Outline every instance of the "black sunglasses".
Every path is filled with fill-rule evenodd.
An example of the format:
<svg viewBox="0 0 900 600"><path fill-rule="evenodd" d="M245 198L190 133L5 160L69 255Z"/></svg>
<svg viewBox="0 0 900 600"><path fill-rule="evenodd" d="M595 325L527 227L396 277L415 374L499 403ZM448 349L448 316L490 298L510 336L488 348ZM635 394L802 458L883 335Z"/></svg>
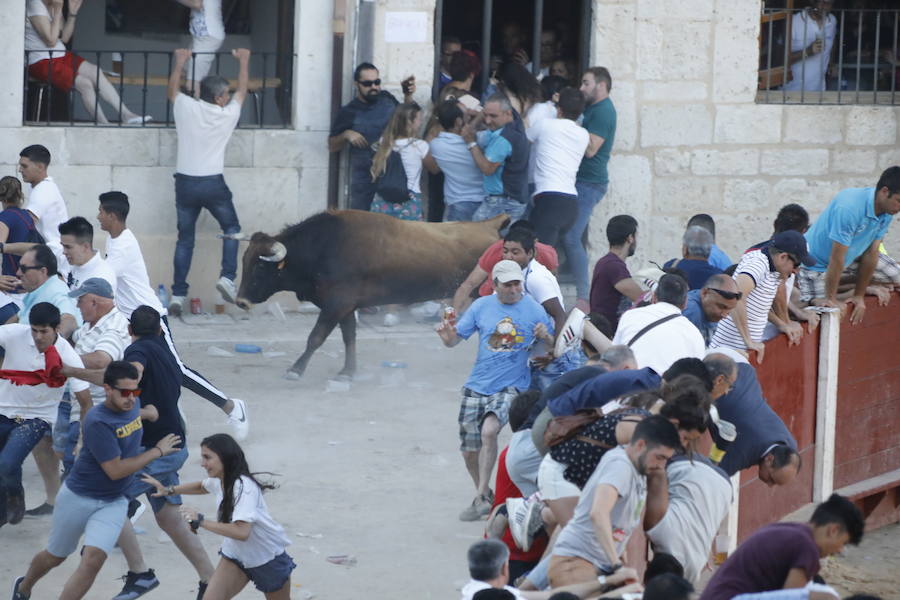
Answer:
<svg viewBox="0 0 900 600"><path fill-rule="evenodd" d="M20 262L19 269L24 273L28 271L28 270L32 270L44 268L45 267L37 265L33 266L23 265Z"/></svg>
<svg viewBox="0 0 900 600"><path fill-rule="evenodd" d="M377 86L381 86L381 80L382 79L378 78L373 80L358 80L357 83L365 87Z"/></svg>
<svg viewBox="0 0 900 600"><path fill-rule="evenodd" d="M715 292L721 296L726 299L733 300L740 300L742 296L742 292L731 292L723 290L716 288L709 287L709 289Z"/></svg>

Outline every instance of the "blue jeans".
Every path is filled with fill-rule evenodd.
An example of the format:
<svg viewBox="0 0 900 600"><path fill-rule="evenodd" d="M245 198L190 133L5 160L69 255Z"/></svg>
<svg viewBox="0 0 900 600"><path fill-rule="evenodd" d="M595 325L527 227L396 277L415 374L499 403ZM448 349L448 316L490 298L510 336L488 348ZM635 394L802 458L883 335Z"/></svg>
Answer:
<svg viewBox="0 0 900 600"><path fill-rule="evenodd" d="M154 513L157 513L164 508L167 503L178 506L182 504L181 495L173 495L158 497L154 497L155 488L141 480L142 474L147 474L155 478L165 486L180 484L178 473L188 458L188 450L183 447L174 453L153 460L140 471L136 473L132 481L124 492L124 496L130 500L136 498L145 493ZM147 447L140 447L140 453L146 451Z"/></svg>
<svg viewBox="0 0 900 600"><path fill-rule="evenodd" d="M6 521L6 505L8 496L24 496L24 489L22 483L22 463L42 438L50 432L51 426L45 421L38 419L17 420L0 415L0 521Z"/></svg>
<svg viewBox="0 0 900 600"><path fill-rule="evenodd" d="M52 434L54 451L63 455L62 461L63 467L63 479L67 476L76 458L74 453L80 434L80 421L71 422L71 395L65 391L63 400L59 404L57 420L53 427Z"/></svg>
<svg viewBox="0 0 900 600"><path fill-rule="evenodd" d="M577 181L576 186L578 202L578 213L575 221L563 236L563 246L576 282L576 295L578 299L588 299L590 288L590 280L588 272L588 260L586 251L582 243L582 237L589 223L593 209L601 200L607 192L608 184L593 183L582 181Z"/></svg>
<svg viewBox="0 0 900 600"><path fill-rule="evenodd" d="M443 217L443 222L454 221L472 221L474 214L483 202L461 201L446 205Z"/></svg>
<svg viewBox="0 0 900 600"><path fill-rule="evenodd" d="M174 258L174 281L171 293L176 296L186 296L188 291L187 276L190 269L195 240L195 228L201 209L206 208L218 222L224 234L240 233L240 224L232 200L232 194L221 175L196 177L175 173L175 186L178 236ZM233 280L236 278L239 241L226 238L223 242L223 247L220 276Z"/></svg>
<svg viewBox="0 0 900 600"><path fill-rule="evenodd" d="M487 220L504 213L510 217L511 223L520 219L525 212L526 204L517 201L507 196L487 196L472 216L472 221L482 221Z"/></svg>

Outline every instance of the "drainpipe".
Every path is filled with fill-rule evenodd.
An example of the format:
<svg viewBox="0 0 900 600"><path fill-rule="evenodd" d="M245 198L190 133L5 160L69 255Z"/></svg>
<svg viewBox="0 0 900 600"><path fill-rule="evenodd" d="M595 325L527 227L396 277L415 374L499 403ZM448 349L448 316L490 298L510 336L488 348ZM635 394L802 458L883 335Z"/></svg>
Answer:
<svg viewBox="0 0 900 600"><path fill-rule="evenodd" d="M346 7L346 0L333 0L332 41L331 117L332 121L334 121L341 106L343 75L344 51L344 40L347 22ZM339 176L340 153L329 153L329 164L327 202L328 208L333 209L338 208Z"/></svg>

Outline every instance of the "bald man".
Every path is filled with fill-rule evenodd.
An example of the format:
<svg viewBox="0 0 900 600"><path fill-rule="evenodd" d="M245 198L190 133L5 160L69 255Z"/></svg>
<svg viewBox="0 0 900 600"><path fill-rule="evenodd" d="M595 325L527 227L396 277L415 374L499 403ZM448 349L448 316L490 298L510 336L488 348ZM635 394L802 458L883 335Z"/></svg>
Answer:
<svg viewBox="0 0 900 600"><path fill-rule="evenodd" d="M687 305L681 313L696 326L702 335L706 346L708 347L716 329L718 322L726 318L736 306L741 296L736 283L732 277L723 273L713 275L708 279L701 289L691 290L687 297Z"/></svg>

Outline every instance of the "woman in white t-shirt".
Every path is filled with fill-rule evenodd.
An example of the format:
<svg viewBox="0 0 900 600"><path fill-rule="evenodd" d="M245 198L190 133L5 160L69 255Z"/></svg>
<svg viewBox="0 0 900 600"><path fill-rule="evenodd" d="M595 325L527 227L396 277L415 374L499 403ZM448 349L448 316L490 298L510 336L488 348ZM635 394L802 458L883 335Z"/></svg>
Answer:
<svg viewBox="0 0 900 600"><path fill-rule="evenodd" d="M438 166L431 155L428 143L416 136L422 126L423 114L420 106L413 102L397 106L380 139L373 160L371 170L372 179L377 182L386 172L391 151L399 154L406 174L408 199L402 202L390 201L382 197L376 192L370 208L371 211L390 215L405 220L423 221L420 182L423 166L433 173L439 172Z"/></svg>
<svg viewBox="0 0 900 600"><path fill-rule="evenodd" d="M192 57L185 65L186 88L193 91L194 98L199 98L200 90L199 83L209 72L216 57L216 53L221 47L225 38L225 31L222 13L222 0L176 0L181 4L191 9L189 28L192 38Z"/></svg>
<svg viewBox="0 0 900 600"><path fill-rule="evenodd" d="M27 55L29 77L46 82L67 93L74 87L78 92L89 115L99 123L108 124L107 117L97 102L96 94L99 89L100 98L117 110L121 107L121 120L129 124L138 124L149 121L151 117L142 117L131 111L121 100L115 89L97 66L68 51L65 46L72 38L78 13L84 0L68 0L68 16L63 19L63 2L59 0L26 0L25 47Z"/></svg>
<svg viewBox="0 0 900 600"><path fill-rule="evenodd" d="M284 549L291 543L282 526L273 520L269 514L263 495L263 489L273 489L273 485L261 482L251 473L242 449L232 437L226 434L215 434L201 440L201 465L210 476L204 480L167 487L147 474L141 478L156 488L155 497L184 494L215 494L218 505L217 519L206 519L203 514L190 507L182 506L181 512L193 531L203 528L224 537L220 552L222 558L207 585L204 598L230 598L237 595L250 580L270 600L285 600L290 598L290 573L297 566Z"/></svg>

